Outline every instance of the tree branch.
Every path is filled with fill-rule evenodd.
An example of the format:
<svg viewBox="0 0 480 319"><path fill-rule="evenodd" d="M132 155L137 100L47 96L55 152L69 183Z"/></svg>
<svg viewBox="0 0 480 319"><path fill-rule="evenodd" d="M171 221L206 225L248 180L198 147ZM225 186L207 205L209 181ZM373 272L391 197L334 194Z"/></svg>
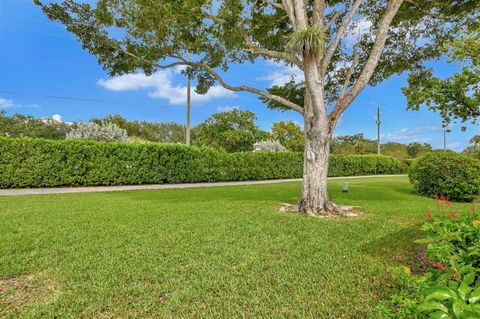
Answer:
<svg viewBox="0 0 480 319"><path fill-rule="evenodd" d="M345 17L340 25L337 30L335 38L332 44L328 48L323 61L323 74L325 73L339 45L347 27L358 10L363 0L355 0L355 1L350 11L346 17Z"/></svg>
<svg viewBox="0 0 480 319"><path fill-rule="evenodd" d="M393 20L404 0L389 0L386 11L380 22L375 41L368 58L357 80L348 93L339 98L329 116L330 120L331 128L333 130L340 116L365 87L371 78L380 59L387 39L390 26Z"/></svg>
<svg viewBox="0 0 480 319"><path fill-rule="evenodd" d="M255 45L250 37L242 26L237 26L237 30L244 39L247 46L244 51L246 51L261 55L269 58L278 59L282 59L287 61L297 66L298 68L303 69L303 62L293 55L287 52L270 50L268 49L261 48ZM207 18L219 24L225 23L226 21L222 19L215 16L208 15Z"/></svg>
<svg viewBox="0 0 480 319"><path fill-rule="evenodd" d="M314 0L313 19L313 24L321 28L322 30L324 27L324 18L325 4L325 0Z"/></svg>
<svg viewBox="0 0 480 319"><path fill-rule="evenodd" d="M273 1L265 0L264 1L265 3L272 6L273 7L277 9L285 10L286 11L284 6L281 4Z"/></svg>
<svg viewBox="0 0 480 319"><path fill-rule="evenodd" d="M348 71L346 77L340 96L341 97L345 96L347 90L350 85L352 74L353 76L354 71L357 66L358 65L360 56L358 50L360 46L359 44L356 44L353 49L353 55L352 62L351 66Z"/></svg>
<svg viewBox="0 0 480 319"><path fill-rule="evenodd" d="M282 0L282 5L287 13L291 22L294 27L294 29L297 24L297 23L295 15L293 0Z"/></svg>
<svg viewBox="0 0 480 319"><path fill-rule="evenodd" d="M196 66L200 67L204 69L208 72L219 82L221 86L228 90L237 92L241 91L253 93L264 97L277 102L302 114L303 114L303 107L284 98L252 87L244 86L232 86L226 83L220 75L211 67L206 64L198 62L192 62L185 59L180 56L170 56L179 60L179 61L174 62L164 65L151 61L145 59L136 55L125 50L119 46L115 46L110 43L104 43L109 45L113 49L132 58L149 64L153 67L161 69L166 69L174 67L183 65L188 66Z"/></svg>
<svg viewBox="0 0 480 319"><path fill-rule="evenodd" d="M329 30L332 26L332 25L336 23L336 22L340 17L342 14L342 12L335 12L335 13L331 19L327 24L325 27L325 30Z"/></svg>
<svg viewBox="0 0 480 319"><path fill-rule="evenodd" d="M282 97L275 95L269 93L252 87L246 86L232 86L226 83L223 79L213 68L206 64L199 62L186 62L187 65L196 66L200 67L204 69L210 73L219 83L223 87L228 90L237 92L241 91L253 93L264 97L277 102L302 114L303 114L303 107L300 106Z"/></svg>

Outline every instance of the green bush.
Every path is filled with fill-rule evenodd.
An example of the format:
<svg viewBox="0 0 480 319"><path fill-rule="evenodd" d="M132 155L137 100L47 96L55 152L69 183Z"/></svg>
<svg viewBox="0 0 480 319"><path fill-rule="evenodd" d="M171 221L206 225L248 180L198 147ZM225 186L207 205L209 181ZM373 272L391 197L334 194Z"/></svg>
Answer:
<svg viewBox="0 0 480 319"><path fill-rule="evenodd" d="M457 319L480 318L480 217L476 212L476 208L472 205L472 212L468 214L460 214L454 211L451 202L444 198L437 198L435 202L441 215L435 216L431 210L425 210L428 220L422 227L426 237L416 242L427 245L424 262L427 267L427 272L421 275L412 275L409 267L397 269L397 276L401 289L388 300L381 302L377 308L380 318L395 318L399 319L416 318L446 318Z"/></svg>
<svg viewBox="0 0 480 319"><path fill-rule="evenodd" d="M132 144L116 142L107 143L82 140L64 140L58 141L22 138L18 139L0 138L0 188L15 188L38 187L111 185L213 182L297 178L301 178L303 169L303 154L291 152L249 152L231 153L211 148L188 147L183 145L159 144ZM405 168L400 161L384 156L331 156L329 176L343 176L402 173Z"/></svg>
<svg viewBox="0 0 480 319"><path fill-rule="evenodd" d="M470 157L449 151L434 151L418 159L410 166L409 173L410 180L413 185L416 192L422 195L430 197L438 196L442 195L451 200L456 201L472 202L480 193L480 161Z"/></svg>

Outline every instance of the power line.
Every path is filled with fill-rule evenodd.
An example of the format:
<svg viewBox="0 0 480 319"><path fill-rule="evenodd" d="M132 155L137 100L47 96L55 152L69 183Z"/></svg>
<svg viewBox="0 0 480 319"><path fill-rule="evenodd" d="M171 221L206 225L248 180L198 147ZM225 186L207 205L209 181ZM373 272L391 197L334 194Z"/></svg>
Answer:
<svg viewBox="0 0 480 319"><path fill-rule="evenodd" d="M85 63L78 61L52 57L40 56L28 53L18 51L10 50L6 50L0 49L0 53L8 54L13 55L20 55L35 59L41 60L45 60L49 61L62 63L73 64L77 65L101 68L102 67L98 64Z"/></svg>
<svg viewBox="0 0 480 319"><path fill-rule="evenodd" d="M145 105L134 103L129 103L118 101L101 100L99 99L84 98L65 96L61 96L44 94L28 93L24 92L4 91L0 91L0 94L14 95L27 96L43 97L44 98L58 99L78 101L87 102L99 103L112 104L117 104L135 106L139 106L146 107Z"/></svg>
<svg viewBox="0 0 480 319"><path fill-rule="evenodd" d="M97 99L83 98L67 96L62 96L43 94L39 94L22 92L4 91L0 91L0 94L14 95L21 96L31 96L47 98L56 99L68 100L86 102L98 103L111 104L118 104L132 106L151 108L157 108L157 106L151 106L135 103L129 103L118 101L103 100ZM193 108L192 111L196 113L213 114L211 112L200 110ZM162 107L177 108L177 106L173 105L167 105Z"/></svg>

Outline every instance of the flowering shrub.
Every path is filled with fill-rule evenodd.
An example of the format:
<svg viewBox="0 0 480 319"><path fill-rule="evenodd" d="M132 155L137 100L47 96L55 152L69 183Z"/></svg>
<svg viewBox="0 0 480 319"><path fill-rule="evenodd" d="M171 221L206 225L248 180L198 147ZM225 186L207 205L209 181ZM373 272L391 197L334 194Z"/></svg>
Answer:
<svg viewBox="0 0 480 319"><path fill-rule="evenodd" d="M264 140L266 141L262 141L254 143L254 151L286 151L286 148L279 142L275 140Z"/></svg>
<svg viewBox="0 0 480 319"><path fill-rule="evenodd" d="M105 141L110 142L114 141L127 142L128 140L128 136L126 131L115 124L108 122L102 125L101 125L92 122L88 123L77 123L66 135L66 139L88 139L96 141Z"/></svg>
<svg viewBox="0 0 480 319"><path fill-rule="evenodd" d="M411 165L409 171L410 180L416 192L425 196L432 197L436 194L442 195L454 201L470 202L480 195L480 161L474 158L448 151L434 151L414 161Z"/></svg>
<svg viewBox="0 0 480 319"><path fill-rule="evenodd" d="M427 256L429 271L422 276L411 275L409 268L399 270L397 276L402 290L391 297L389 301L383 303L378 308L380 318L437 318L468 319L480 318L480 218L473 203L470 214L460 214L452 209L451 201L442 196L435 196L435 201L439 216L435 216L431 210L426 210L427 221L422 227L426 237L415 242L427 245Z"/></svg>

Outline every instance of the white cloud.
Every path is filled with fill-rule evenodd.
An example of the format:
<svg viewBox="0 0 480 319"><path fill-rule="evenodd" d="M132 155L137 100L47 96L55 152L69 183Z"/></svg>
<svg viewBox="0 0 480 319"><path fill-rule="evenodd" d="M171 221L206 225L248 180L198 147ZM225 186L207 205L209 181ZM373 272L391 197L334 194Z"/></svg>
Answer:
<svg viewBox="0 0 480 319"><path fill-rule="evenodd" d="M159 71L149 76L142 73L128 74L107 79L100 79L97 84L109 90L116 91L129 91L143 89L154 89L147 94L153 98L167 99L171 104L178 105L186 104L187 94L187 86L173 85L173 78L174 74L180 74L183 68L175 68L177 69ZM228 98L234 98L236 95L232 92L216 84L204 95L197 94L192 88L192 103L197 104L205 103L213 99Z"/></svg>
<svg viewBox="0 0 480 319"><path fill-rule="evenodd" d="M345 41L348 46L353 47L363 35L367 34L373 25L371 21L364 19L358 19L360 20L353 21L351 24L350 28L346 31L345 36Z"/></svg>
<svg viewBox="0 0 480 319"><path fill-rule="evenodd" d="M426 141L429 139L421 138L420 135L435 132L439 132L444 129L440 126L425 125L427 126L408 128L404 128L396 132L385 134L387 135L382 135L385 139L390 140L401 140L422 141Z"/></svg>
<svg viewBox="0 0 480 319"><path fill-rule="evenodd" d="M302 82L304 79L304 75L302 71L297 67L279 63L267 61L269 62L266 62L267 66L271 66L273 70L269 73L262 77L257 78L257 80L263 80L271 82L270 86L282 86L287 83L294 79L296 83Z"/></svg>
<svg viewBox="0 0 480 319"><path fill-rule="evenodd" d="M0 96L0 109L13 108L38 108L41 106L37 104L15 104L13 100L9 99L1 98Z"/></svg>
<svg viewBox="0 0 480 319"><path fill-rule="evenodd" d="M14 107L15 104L14 104L12 100L3 98L0 98L0 108L7 108Z"/></svg>
<svg viewBox="0 0 480 319"><path fill-rule="evenodd" d="M239 110L240 108L240 106L219 106L218 108L217 106L217 111L220 112L229 112L235 110Z"/></svg>

